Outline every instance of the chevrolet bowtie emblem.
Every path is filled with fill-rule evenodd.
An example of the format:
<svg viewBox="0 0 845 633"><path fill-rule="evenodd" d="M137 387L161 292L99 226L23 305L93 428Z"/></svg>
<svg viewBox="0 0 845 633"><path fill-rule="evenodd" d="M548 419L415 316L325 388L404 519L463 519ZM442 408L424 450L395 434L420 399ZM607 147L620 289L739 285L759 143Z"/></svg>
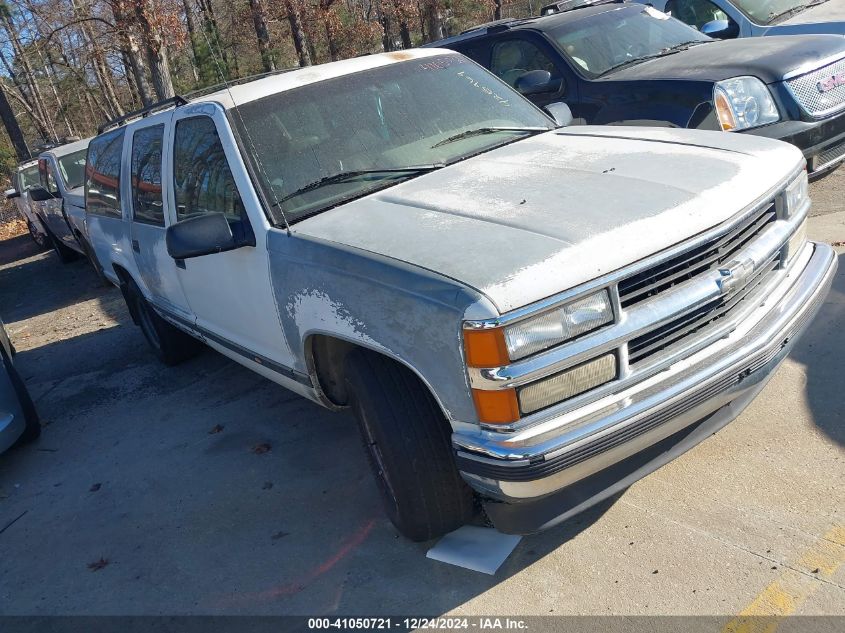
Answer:
<svg viewBox="0 0 845 633"><path fill-rule="evenodd" d="M754 263L751 259L742 261L734 260L719 269L720 276L717 283L723 295L728 295L741 288L745 287L752 276L754 272Z"/></svg>

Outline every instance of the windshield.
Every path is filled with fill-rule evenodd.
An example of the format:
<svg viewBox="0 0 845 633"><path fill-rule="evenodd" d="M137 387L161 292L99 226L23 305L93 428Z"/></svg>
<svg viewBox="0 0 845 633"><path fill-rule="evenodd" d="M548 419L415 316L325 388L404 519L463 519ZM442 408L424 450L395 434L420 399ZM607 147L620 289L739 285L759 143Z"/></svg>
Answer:
<svg viewBox="0 0 845 633"><path fill-rule="evenodd" d="M66 187L69 190L82 186L84 183L84 176L87 148L58 158L59 171Z"/></svg>
<svg viewBox="0 0 845 633"><path fill-rule="evenodd" d="M40 185L40 181L38 165L36 164L21 170L20 175L20 191L27 191L32 188Z"/></svg>
<svg viewBox="0 0 845 633"><path fill-rule="evenodd" d="M692 42L710 42L711 38L651 7L625 6L619 9L615 9L568 22L549 32L563 54L569 58L574 66L588 77L594 78L619 65L660 54L673 48Z"/></svg>
<svg viewBox="0 0 845 633"><path fill-rule="evenodd" d="M733 3L744 13L756 23L763 24L779 21L779 18L786 18L793 14L799 12L813 0L733 0Z"/></svg>
<svg viewBox="0 0 845 633"><path fill-rule="evenodd" d="M269 203L280 207L290 222L369 192L398 183L487 149L523 138L528 134L555 128L550 119L497 78L460 55L451 54L405 61L284 91L237 107L232 118L246 148L254 173ZM338 177L364 171L369 172L356 177Z"/></svg>

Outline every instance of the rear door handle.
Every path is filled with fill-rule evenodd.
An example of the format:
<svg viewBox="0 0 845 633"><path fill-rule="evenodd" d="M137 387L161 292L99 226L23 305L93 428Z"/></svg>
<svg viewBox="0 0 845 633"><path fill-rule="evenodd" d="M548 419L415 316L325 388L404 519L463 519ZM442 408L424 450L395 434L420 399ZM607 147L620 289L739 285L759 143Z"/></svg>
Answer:
<svg viewBox="0 0 845 633"><path fill-rule="evenodd" d="M140 246L138 241L136 240L132 240L132 248L134 252L140 253Z"/></svg>

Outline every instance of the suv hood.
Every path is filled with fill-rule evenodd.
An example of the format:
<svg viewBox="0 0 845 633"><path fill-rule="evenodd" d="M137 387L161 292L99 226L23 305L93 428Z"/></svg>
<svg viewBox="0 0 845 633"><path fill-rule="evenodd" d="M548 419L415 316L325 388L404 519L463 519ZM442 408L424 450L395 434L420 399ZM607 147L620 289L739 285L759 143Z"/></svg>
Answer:
<svg viewBox="0 0 845 633"><path fill-rule="evenodd" d="M827 33L845 35L845 0L828 0L828 2L801 12L770 29L766 34L776 34Z"/></svg>
<svg viewBox="0 0 845 633"><path fill-rule="evenodd" d="M337 242L413 264L454 279L485 294L502 313L526 305L618 269L717 225L772 191L804 161L800 151L790 145L758 137L719 132L586 126L545 133L480 155L335 208L296 224L295 233Z"/></svg>
<svg viewBox="0 0 845 633"><path fill-rule="evenodd" d="M672 79L718 81L744 75L756 76L766 83L775 83L791 70L819 65L822 61L838 55L845 55L845 38L834 35L809 35L800 39L790 36L754 37L720 41L697 45L685 51L648 61L607 75L606 80L615 80Z"/></svg>

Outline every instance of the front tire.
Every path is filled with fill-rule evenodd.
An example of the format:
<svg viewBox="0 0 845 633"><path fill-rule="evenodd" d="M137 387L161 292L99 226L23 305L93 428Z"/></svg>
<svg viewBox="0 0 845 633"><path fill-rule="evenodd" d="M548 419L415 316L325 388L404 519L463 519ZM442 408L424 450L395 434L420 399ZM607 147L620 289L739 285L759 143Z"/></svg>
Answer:
<svg viewBox="0 0 845 633"><path fill-rule="evenodd" d="M134 320L141 329L148 343L161 362L169 366L175 365L195 355L200 350L200 343L195 339L177 328L162 318L146 300L138 287L134 283L130 282L127 289L126 296L127 303Z"/></svg>
<svg viewBox="0 0 845 633"><path fill-rule="evenodd" d="M36 226L31 220L27 220L27 227L30 235L32 239L36 244L39 248L43 249L47 248L48 244L48 239L43 233L39 232Z"/></svg>
<svg viewBox="0 0 845 633"><path fill-rule="evenodd" d="M80 257L78 252L63 244L44 223L45 229L47 233L47 239L50 245L58 257L61 263L66 264L74 261Z"/></svg>
<svg viewBox="0 0 845 633"><path fill-rule="evenodd" d="M356 418L373 473L378 483L386 513L399 531L412 541L420 542L436 538L458 528L472 519L474 513L473 494L457 470L451 445L451 429L430 392L411 370L379 354L366 350L354 350L346 358L346 382L351 408Z"/></svg>

